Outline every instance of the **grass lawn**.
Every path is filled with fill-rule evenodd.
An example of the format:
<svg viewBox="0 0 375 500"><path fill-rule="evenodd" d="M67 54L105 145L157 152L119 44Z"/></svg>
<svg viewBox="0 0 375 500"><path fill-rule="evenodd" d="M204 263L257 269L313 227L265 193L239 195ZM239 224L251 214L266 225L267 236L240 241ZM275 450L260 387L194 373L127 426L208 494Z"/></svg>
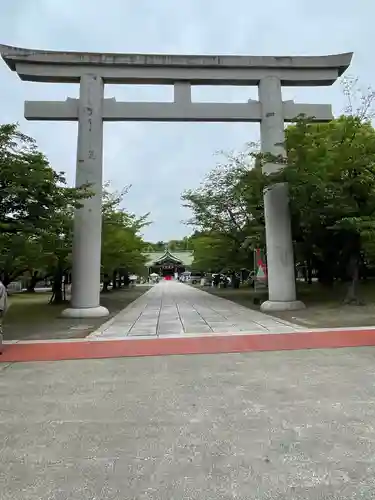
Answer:
<svg viewBox="0 0 375 500"><path fill-rule="evenodd" d="M11 295L9 299L10 306L4 320L4 340L25 340L71 338L83 338L93 331L148 290L147 285L133 288L117 290L101 296L101 302L110 312L110 316L105 318L83 319L60 318L61 311L66 308L68 304L56 305L48 304L51 293L39 292L31 294L23 293Z"/></svg>
<svg viewBox="0 0 375 500"><path fill-rule="evenodd" d="M359 296L364 303L364 306L343 305L343 299L345 295L347 285L342 283L336 283L333 288L326 288L317 283L310 285L300 282L297 284L298 298L306 304L306 310L275 313L272 315L307 327L317 328L336 327L375 326L375 281L369 280L365 282L361 282L359 290ZM254 297L266 300L268 296L264 293L255 293L254 290L249 288L231 289L204 287L203 289L210 293L232 301L249 308L259 310L259 305L254 304Z"/></svg>

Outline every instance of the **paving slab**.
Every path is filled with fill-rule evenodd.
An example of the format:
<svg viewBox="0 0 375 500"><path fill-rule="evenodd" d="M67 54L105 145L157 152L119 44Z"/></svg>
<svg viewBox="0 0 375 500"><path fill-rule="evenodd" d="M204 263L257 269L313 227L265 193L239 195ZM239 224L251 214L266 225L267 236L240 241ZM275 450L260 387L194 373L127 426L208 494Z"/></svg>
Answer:
<svg viewBox="0 0 375 500"><path fill-rule="evenodd" d="M90 337L128 337L129 339L141 336L182 336L187 334L228 333L290 333L303 330L305 328L288 322L247 308L193 287L174 281L163 281L156 285L129 306L122 311L112 320L98 331L93 333Z"/></svg>
<svg viewBox="0 0 375 500"><path fill-rule="evenodd" d="M375 348L351 349L139 358L8 364L0 366L0 500L180 500L326 500L373 499L375 489Z"/></svg>

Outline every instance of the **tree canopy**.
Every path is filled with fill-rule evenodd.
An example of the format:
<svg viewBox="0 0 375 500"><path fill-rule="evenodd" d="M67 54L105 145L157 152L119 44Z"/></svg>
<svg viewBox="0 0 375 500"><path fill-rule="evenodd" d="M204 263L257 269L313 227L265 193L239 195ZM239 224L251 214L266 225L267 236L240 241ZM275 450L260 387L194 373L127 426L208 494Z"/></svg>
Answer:
<svg viewBox="0 0 375 500"><path fill-rule="evenodd" d="M148 252L163 252L168 248L171 252L176 251L183 251L192 250L191 236L187 236L180 239L174 239L167 241L159 241L155 243L151 242L144 242L144 250Z"/></svg>
<svg viewBox="0 0 375 500"><path fill-rule="evenodd" d="M50 229L51 225L55 225L55 215L69 206L79 206L79 202L90 194L87 186L79 189L68 187L63 173L56 173L45 157L37 148L34 140L20 132L16 124L0 125L0 233L28 233L33 234L43 230Z"/></svg>
<svg viewBox="0 0 375 500"><path fill-rule="evenodd" d="M121 206L129 188L125 188L120 192L114 192L110 190L110 186L107 184L104 190L103 197L103 206L102 211L103 215L102 226L102 265L103 273L108 276L111 275L114 287L118 278L126 276L130 272L143 274L145 268L144 243L140 233L143 228L149 224L148 218L149 214L138 217L133 214L129 213Z"/></svg>
<svg viewBox="0 0 375 500"><path fill-rule="evenodd" d="M263 162L270 159L251 149L237 155L229 155L225 164L218 165L196 189L185 192L182 196L183 201L193 214L188 224L192 225L200 232L195 243L197 263L201 262L205 268L240 267L250 267L252 263L251 249L264 246L263 189L269 184L287 181L289 188L293 235L297 263L301 268L308 269L309 277L315 271L322 282L330 283L337 278L354 280L366 269L375 264L375 247L374 243L375 227L375 131L371 123L362 116L342 116L326 124L314 123L302 116L286 129L286 146L287 156L285 160L273 159L285 163L278 173L264 176L261 167ZM349 300L355 299L353 293Z"/></svg>
<svg viewBox="0 0 375 500"><path fill-rule="evenodd" d="M192 217L187 223L198 230L192 239L195 259L194 267L211 271L219 271L225 268L238 269L252 267L252 250L255 246L262 245L264 240L263 231L264 218L263 213L263 189L265 181L259 166L255 166L255 159L247 149L244 153L226 155L223 163L218 164L216 168L208 174L199 187L193 190L188 190L183 193L182 198L185 207L189 208L192 213Z"/></svg>
<svg viewBox="0 0 375 500"><path fill-rule="evenodd" d="M29 291L33 290L38 281L48 278L53 281L56 300L62 300L62 278L69 278L71 267L74 210L80 207L83 200L91 195L90 186L79 188L68 187L64 174L55 172L45 156L38 150L34 140L20 132L17 125L0 125L0 186L1 190L0 219L0 271L4 282L7 286L11 281L21 277L28 278ZM140 232L144 226L148 224L148 214L138 217L128 212L122 207L127 188L120 192L113 192L108 183L104 188L102 215L102 268L103 274L111 274L116 284L119 277L129 272L143 272L144 264L142 236Z"/></svg>
<svg viewBox="0 0 375 500"><path fill-rule="evenodd" d="M375 257L373 245L375 217L375 131L370 122L351 116L343 116L326 124L312 124L302 119L286 130L287 167L271 177L270 182L287 181L289 186L294 238L298 246L298 257L305 261L312 260L313 264L320 272L322 280L331 281L336 277L349 277L358 271L364 257L371 260Z"/></svg>

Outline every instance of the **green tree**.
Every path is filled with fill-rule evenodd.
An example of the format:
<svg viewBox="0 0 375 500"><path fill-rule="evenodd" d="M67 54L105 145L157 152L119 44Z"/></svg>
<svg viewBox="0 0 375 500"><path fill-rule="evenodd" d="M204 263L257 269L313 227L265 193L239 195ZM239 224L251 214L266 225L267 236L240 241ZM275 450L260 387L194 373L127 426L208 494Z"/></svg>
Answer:
<svg viewBox="0 0 375 500"><path fill-rule="evenodd" d="M66 211L56 214L55 225L50 231L43 232L41 236L41 242L43 250L43 266L39 268L41 272L40 277L50 277L52 280L52 295L51 302L56 303L60 303L66 300L64 291L63 280L65 284L71 271L72 261L73 227L74 211L73 207L67 207Z"/></svg>
<svg viewBox="0 0 375 500"><path fill-rule="evenodd" d="M43 256L39 238L31 234L13 233L4 233L0 235L0 265L2 280L5 286L24 274L30 273L31 269L40 264Z"/></svg>
<svg viewBox="0 0 375 500"><path fill-rule="evenodd" d="M79 206L81 200L90 195L87 186L80 189L67 187L64 174L55 172L45 157L37 148L34 140L20 132L15 124L0 125L0 233L22 233L34 234L40 230L47 230L54 224L56 211L60 211L71 205Z"/></svg>
<svg viewBox="0 0 375 500"><path fill-rule="evenodd" d="M176 251L181 251L192 250L191 240L191 236L186 236L181 239L172 239L167 242L159 241L155 243L149 242L144 242L144 250L147 252L160 252L164 251L168 248L171 252Z"/></svg>
<svg viewBox="0 0 375 500"><path fill-rule="evenodd" d="M218 164L214 170L209 173L199 187L193 190L188 190L183 193L182 198L185 207L189 208L192 213L192 217L187 223L197 229L200 235L192 238L195 260L194 267L209 270L252 268L253 264L252 252L255 247L262 245L264 240L263 193L264 181L260 166L256 166L250 151L246 149L244 153L225 155L226 163Z"/></svg>
<svg viewBox="0 0 375 500"><path fill-rule="evenodd" d="M189 223L200 232L195 242L196 261L207 267L221 267L224 262L240 264L242 250L265 246L263 192L270 183L287 182L289 187L292 227L297 262L308 270L308 277L311 283L312 273L316 269L320 281L329 284L335 279L348 279L350 283L346 300L350 303L359 303L356 292L359 275L370 265L375 265L375 170L374 166L375 150L375 131L370 121L374 114L375 92L370 88L362 90L356 79L344 79L343 88L348 104L346 108L347 115L323 124L313 123L305 117L299 117L294 124L286 128L286 143L287 157L283 159L261 154L252 148L239 155L229 155L224 165L220 165L212 171L198 188L184 193L182 199L192 213ZM281 162L283 169L272 175L262 175L262 164L267 161ZM236 255L235 250L240 248L241 252ZM235 247L232 252L231 241Z"/></svg>
<svg viewBox="0 0 375 500"><path fill-rule="evenodd" d="M143 254L144 244L140 232L143 228L149 224L148 219L149 214L139 217L129 213L121 207L124 197L129 189L125 188L122 192L111 192L108 185L104 191L103 199L102 246L102 268L104 276L104 286L103 291L107 291L109 282L112 281L114 289L123 282L126 284L130 272L139 274L143 273L145 265L145 258Z"/></svg>
<svg viewBox="0 0 375 500"><path fill-rule="evenodd" d="M362 260L364 252L369 258L373 243L375 224L375 131L370 123L353 116L343 116L326 124L309 123L307 119L301 119L286 129L287 167L267 177L268 182L288 182L294 235L300 258L318 269L321 280L331 284L336 277L350 278L351 284L348 291L347 302L358 303L356 291Z"/></svg>
<svg viewBox="0 0 375 500"><path fill-rule="evenodd" d="M78 189L68 187L63 173L55 172L45 157L38 149L34 140L20 132L16 124L0 125L0 238L1 242L0 271L6 284L26 273L30 278L29 290L32 290L39 279L46 273L50 263L50 256L54 251L52 246L64 236L67 217L70 225L73 209L80 206L83 199L91 195L89 185ZM55 251L59 251L59 244Z"/></svg>
<svg viewBox="0 0 375 500"><path fill-rule="evenodd" d="M201 234L194 237L192 242L194 255L193 268L202 272L222 272L228 270L231 263L235 267L239 262L238 251L232 239L228 237L225 233L212 233Z"/></svg>

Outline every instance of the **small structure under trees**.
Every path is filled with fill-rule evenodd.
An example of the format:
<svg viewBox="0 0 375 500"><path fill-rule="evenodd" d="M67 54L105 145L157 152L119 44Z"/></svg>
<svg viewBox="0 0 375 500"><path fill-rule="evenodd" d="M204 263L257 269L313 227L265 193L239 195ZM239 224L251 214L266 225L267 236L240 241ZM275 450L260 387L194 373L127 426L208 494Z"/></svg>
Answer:
<svg viewBox="0 0 375 500"><path fill-rule="evenodd" d="M193 261L193 251L185 251L171 252L168 248L163 252L150 252L144 255L147 258L146 265L148 271L148 275L155 273L161 276L174 276L177 272L179 275L184 272L191 270L191 266Z"/></svg>

